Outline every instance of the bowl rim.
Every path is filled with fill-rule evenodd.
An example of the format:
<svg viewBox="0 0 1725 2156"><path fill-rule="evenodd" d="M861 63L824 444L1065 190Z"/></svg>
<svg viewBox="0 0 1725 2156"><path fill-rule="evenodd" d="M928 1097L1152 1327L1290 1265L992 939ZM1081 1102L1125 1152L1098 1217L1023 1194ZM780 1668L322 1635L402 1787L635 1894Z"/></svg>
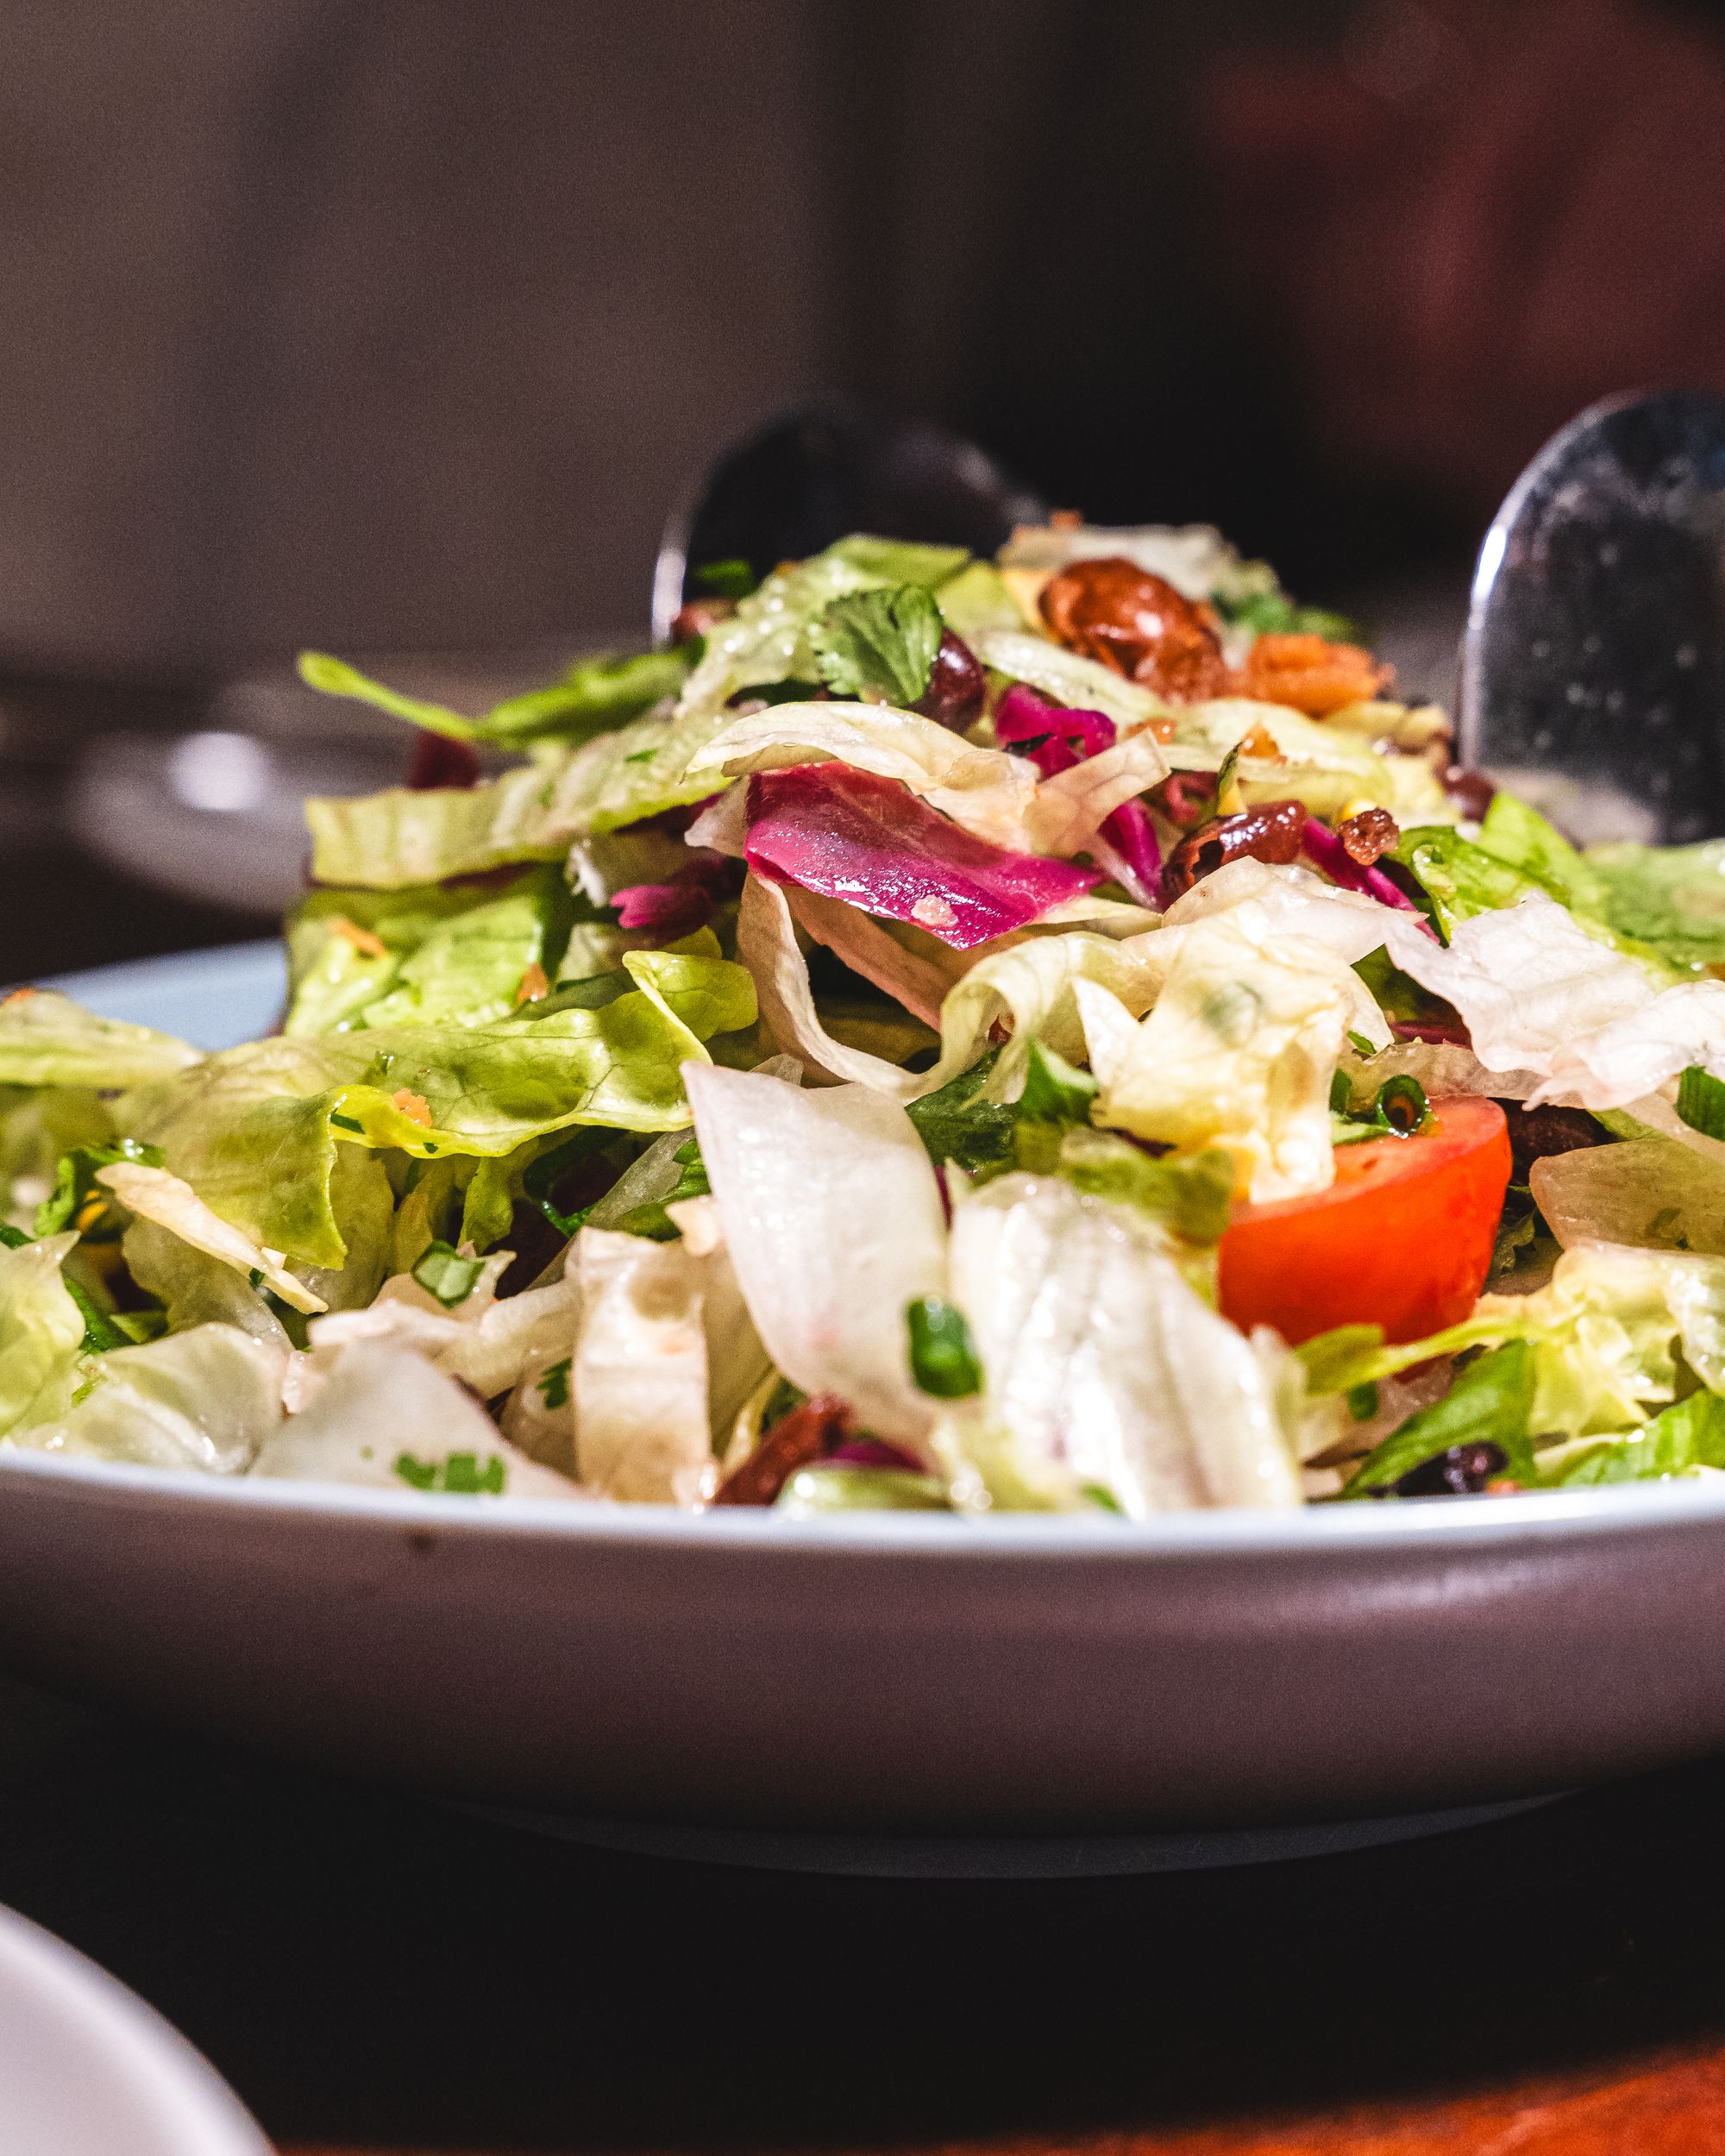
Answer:
<svg viewBox="0 0 1725 2156"><path fill-rule="evenodd" d="M54 1457L0 1446L0 1492L8 1482L96 1507L205 1518L216 1532L237 1512L249 1519L326 1525L392 1536L402 1532L482 1544L517 1541L598 1548L726 1552L761 1550L806 1555L994 1561L1010 1556L1134 1564L1327 1557L1359 1560L1507 1548L1530 1539L1607 1539L1708 1525L1725 1529L1725 1476L1609 1489L1327 1504L1284 1510L1234 1508L1164 1514L1142 1520L1063 1513L970 1515L875 1511L790 1518L768 1507L690 1513L671 1506L617 1504L577 1495L566 1501L385 1489Z"/></svg>

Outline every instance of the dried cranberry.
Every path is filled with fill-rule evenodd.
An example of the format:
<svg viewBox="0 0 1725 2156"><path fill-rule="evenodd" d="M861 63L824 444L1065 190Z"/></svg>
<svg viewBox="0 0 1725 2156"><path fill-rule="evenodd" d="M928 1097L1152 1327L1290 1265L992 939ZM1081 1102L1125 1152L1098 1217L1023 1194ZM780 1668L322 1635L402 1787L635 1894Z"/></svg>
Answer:
<svg viewBox="0 0 1725 2156"><path fill-rule="evenodd" d="M1469 820L1481 821L1489 810L1496 791L1493 782L1482 773L1452 764L1443 772L1440 780L1447 794Z"/></svg>
<svg viewBox="0 0 1725 2156"><path fill-rule="evenodd" d="M1335 834L1349 858L1358 867L1371 867L1397 844L1400 836L1399 827L1394 818L1383 807L1371 806L1347 818L1335 827Z"/></svg>
<svg viewBox="0 0 1725 2156"><path fill-rule="evenodd" d="M1401 1477L1393 1486L1399 1496L1413 1496L1479 1494L1508 1464L1507 1456L1501 1447L1488 1440L1452 1447Z"/></svg>
<svg viewBox="0 0 1725 2156"><path fill-rule="evenodd" d="M987 692L983 669L969 646L950 630L944 631L932 664L927 688L913 709L952 730L963 730L979 714Z"/></svg>
<svg viewBox="0 0 1725 2156"><path fill-rule="evenodd" d="M771 1506L795 1470L833 1452L850 1433L850 1416L845 1402L832 1395L818 1395L797 1407L763 1434L753 1452L724 1480L711 1501L714 1505Z"/></svg>
<svg viewBox="0 0 1725 2156"><path fill-rule="evenodd" d="M719 623L727 618L735 611L734 603L730 599L718 598L702 598L686 602L674 617L671 627L671 642L675 645L703 638Z"/></svg>
<svg viewBox="0 0 1725 2156"><path fill-rule="evenodd" d="M1303 805L1296 799L1268 804L1201 826L1174 847L1164 872L1164 894L1170 902L1230 861L1249 856L1270 863L1284 865L1297 861L1302 847L1306 813Z"/></svg>

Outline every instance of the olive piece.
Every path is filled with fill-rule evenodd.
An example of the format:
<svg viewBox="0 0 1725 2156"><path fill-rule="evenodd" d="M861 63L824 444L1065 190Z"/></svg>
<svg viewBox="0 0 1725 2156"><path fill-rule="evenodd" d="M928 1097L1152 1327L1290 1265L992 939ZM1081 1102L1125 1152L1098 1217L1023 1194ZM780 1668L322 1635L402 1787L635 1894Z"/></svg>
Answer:
<svg viewBox="0 0 1725 2156"><path fill-rule="evenodd" d="M1483 1441L1454 1446L1402 1476L1393 1486L1399 1496L1408 1496L1478 1494L1508 1466L1507 1455L1496 1443Z"/></svg>
<svg viewBox="0 0 1725 2156"><path fill-rule="evenodd" d="M913 708L919 713L951 730L963 731L980 712L987 692L983 668L968 646L949 630L943 636L931 666L928 686Z"/></svg>

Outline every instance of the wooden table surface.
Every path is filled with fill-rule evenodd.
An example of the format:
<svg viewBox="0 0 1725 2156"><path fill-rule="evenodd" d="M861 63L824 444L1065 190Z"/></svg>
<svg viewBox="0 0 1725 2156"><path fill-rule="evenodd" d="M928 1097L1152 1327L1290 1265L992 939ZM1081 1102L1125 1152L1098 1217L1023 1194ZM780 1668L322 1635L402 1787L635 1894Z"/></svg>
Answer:
<svg viewBox="0 0 1725 2156"><path fill-rule="evenodd" d="M576 2151L1084 2151L1094 2156L1662 2156L1725 2146L1725 1760L1647 1776L1464 1833L1348 1856L1203 1874L1058 1883L932 1883L781 1876L636 1858L543 1839L415 1800L250 1758L0 1683L0 1897L83 1949L151 2001L214 2061L288 2156L574 2156Z"/></svg>

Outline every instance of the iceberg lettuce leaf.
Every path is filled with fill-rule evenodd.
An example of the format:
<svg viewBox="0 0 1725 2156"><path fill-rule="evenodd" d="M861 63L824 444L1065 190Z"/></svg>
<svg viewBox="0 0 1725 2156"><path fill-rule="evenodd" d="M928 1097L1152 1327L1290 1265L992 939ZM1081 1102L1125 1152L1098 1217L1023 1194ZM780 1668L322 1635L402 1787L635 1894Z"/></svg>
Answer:
<svg viewBox="0 0 1725 2156"><path fill-rule="evenodd" d="M706 1168L741 1292L772 1363L806 1393L832 1392L849 1401L862 1425L894 1441L915 1442L933 1420L930 1404L911 1380L904 1313L909 1302L944 1289L945 1232L941 1195L927 1152L901 1106L859 1084L807 1092L775 1077L702 1065L684 1073Z"/></svg>
<svg viewBox="0 0 1725 2156"><path fill-rule="evenodd" d="M85 1328L85 1318L64 1282L60 1263L77 1242L76 1232L69 1232L14 1247L0 1237L0 1436L51 1420L64 1410L69 1401Z"/></svg>
<svg viewBox="0 0 1725 2156"><path fill-rule="evenodd" d="M273 1039L223 1052L180 1078L126 1097L125 1117L134 1133L161 1146L169 1170L184 1178L214 1212L268 1247L314 1267L341 1268L349 1255L329 1194L337 1143L397 1148L430 1162L450 1154L502 1157L530 1138L578 1123L649 1132L675 1128L688 1119L678 1068L705 1055L698 1028L753 1022L754 991L744 969L729 962L671 953L626 954L641 983L598 1010L570 1009L482 1026L404 1027L338 1034L317 1041Z"/></svg>
<svg viewBox="0 0 1725 2156"><path fill-rule="evenodd" d="M982 1399L947 1410L934 1440L960 1506L1080 1508L1098 1487L1113 1507L1132 1517L1226 1504L1288 1507L1302 1501L1295 1453L1272 1380L1250 1341L1203 1303L1182 1277L1153 1225L1132 1209L1083 1195L1063 1180L1009 1174L965 1198L954 1213L949 1292L969 1318L986 1377Z"/></svg>
<svg viewBox="0 0 1725 2156"><path fill-rule="evenodd" d="M24 987L0 999L0 1086L116 1088L170 1075L198 1063L201 1052L182 1042L145 1027L95 1015L57 991Z"/></svg>

